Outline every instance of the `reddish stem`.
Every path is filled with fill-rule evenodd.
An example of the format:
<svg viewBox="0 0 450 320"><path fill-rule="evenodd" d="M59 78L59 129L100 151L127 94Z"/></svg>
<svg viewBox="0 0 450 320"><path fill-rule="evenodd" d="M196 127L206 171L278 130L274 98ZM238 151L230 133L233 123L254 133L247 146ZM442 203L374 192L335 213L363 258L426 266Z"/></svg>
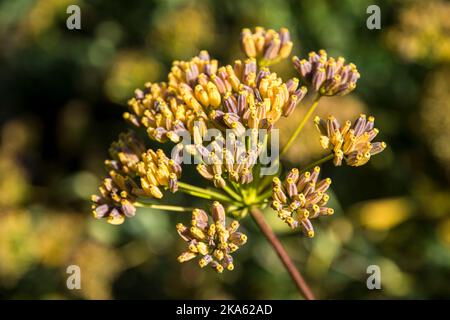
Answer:
<svg viewBox="0 0 450 320"><path fill-rule="evenodd" d="M289 273L295 284L300 293L308 300L316 300L310 288L299 271L297 269L281 243L271 228L267 224L261 211L257 208L252 208L250 211L253 218L256 223L260 229L272 246L281 260L283 264Z"/></svg>

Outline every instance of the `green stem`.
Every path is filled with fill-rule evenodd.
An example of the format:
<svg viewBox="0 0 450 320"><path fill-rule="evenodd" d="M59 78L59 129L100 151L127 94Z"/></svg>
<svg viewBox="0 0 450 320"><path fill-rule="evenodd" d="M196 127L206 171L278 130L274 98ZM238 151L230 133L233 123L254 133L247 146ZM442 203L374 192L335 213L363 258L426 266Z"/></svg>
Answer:
<svg viewBox="0 0 450 320"><path fill-rule="evenodd" d="M275 64L279 63L282 59L283 58L278 58L271 60L267 60L262 57L263 58L258 59L258 64L259 68L266 67L268 67Z"/></svg>
<svg viewBox="0 0 450 320"><path fill-rule="evenodd" d="M179 191L192 196L204 199L211 200L217 200L210 195L206 195L206 194L195 191L188 190L181 188L180 187Z"/></svg>
<svg viewBox="0 0 450 320"><path fill-rule="evenodd" d="M236 192L240 192L239 185L235 182L230 180L230 182Z"/></svg>
<svg viewBox="0 0 450 320"><path fill-rule="evenodd" d="M178 181L178 185L180 188L180 190L191 195L199 197L206 199L215 200L221 200L227 202L232 203L235 201L234 200L223 194L210 190L195 186L182 182Z"/></svg>
<svg viewBox="0 0 450 320"><path fill-rule="evenodd" d="M227 192L232 198L239 202L243 201L242 200L242 197L233 191L231 188L226 185L223 188L223 190Z"/></svg>
<svg viewBox="0 0 450 320"><path fill-rule="evenodd" d="M265 176L258 188L258 192L261 192L271 183L274 176L278 176L280 174L281 170L280 169L282 168L279 168L276 174L272 175ZM277 161L278 163L278 158Z"/></svg>
<svg viewBox="0 0 450 320"><path fill-rule="evenodd" d="M330 160L334 158L334 154L332 153L328 155L308 165L300 170L302 172L304 172L310 170L312 168Z"/></svg>
<svg viewBox="0 0 450 320"><path fill-rule="evenodd" d="M254 202L259 203L264 202L265 200L269 198L272 194L272 188L270 188L270 189L266 191L262 194L259 196L258 197L256 201Z"/></svg>
<svg viewBox="0 0 450 320"><path fill-rule="evenodd" d="M141 202L136 202L135 201L134 206L139 207L156 209L161 210L179 212L189 212L193 210L193 208L183 207L179 206L165 205L149 204Z"/></svg>
<svg viewBox="0 0 450 320"><path fill-rule="evenodd" d="M291 136L288 141L284 146L281 152L279 157L282 157L287 151L298 136L300 132L301 132L308 120L315 110L318 105L321 96L319 94L314 100L313 104L310 107L304 118Z"/></svg>

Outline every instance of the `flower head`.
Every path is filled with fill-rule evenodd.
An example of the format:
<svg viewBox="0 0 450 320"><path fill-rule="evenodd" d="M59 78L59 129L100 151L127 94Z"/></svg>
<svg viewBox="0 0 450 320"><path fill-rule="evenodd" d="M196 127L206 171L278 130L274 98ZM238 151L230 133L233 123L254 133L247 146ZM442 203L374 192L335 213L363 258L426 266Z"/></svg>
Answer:
<svg viewBox="0 0 450 320"><path fill-rule="evenodd" d="M136 89L134 98L130 99L128 103L130 112L124 113L124 118L134 125L138 127L142 126L146 128L148 134L151 139L161 142L171 141L177 143L181 140L181 136L186 133L193 133L194 123L198 122L204 125L207 118L205 111L194 95L194 88L201 78L215 74L217 70L217 60L211 60L207 51L201 51L199 55L193 58L189 61L174 61L172 67L171 71L168 76L168 82L156 83L147 83L144 90ZM218 95L211 91L213 96L212 103L217 106Z"/></svg>
<svg viewBox="0 0 450 320"><path fill-rule="evenodd" d="M201 78L205 76L210 77L218 72L218 61L214 59L211 59L209 54L206 50L202 50L198 55L194 57L189 61L179 61L177 60L172 63L172 67L170 72L168 75L168 81L169 87L177 91L181 89L187 89L186 85L193 89L201 80Z"/></svg>
<svg viewBox="0 0 450 320"><path fill-rule="evenodd" d="M141 156L146 150L144 142L141 140L139 138L134 131L129 131L129 132L120 134L118 141L113 142L109 150L112 159L105 160L105 166L110 170L114 170L120 172L124 174L133 176L137 171L137 165L141 160Z"/></svg>
<svg viewBox="0 0 450 320"><path fill-rule="evenodd" d="M184 252L178 257L178 261L182 263L190 260L200 255L201 257L198 263L202 268L208 265L220 273L225 269L232 271L234 268L232 253L239 249L239 247L245 244L247 240L247 236L237 230L239 226L239 222L233 221L227 228L225 220L225 208L217 201L212 204L212 218L213 222L210 225L208 216L206 212L200 209L194 209L192 215L191 226L188 227L180 223L176 226L178 233L182 239L188 243L188 250Z"/></svg>
<svg viewBox="0 0 450 320"><path fill-rule="evenodd" d="M282 116L287 116L291 114L298 103L306 94L306 87L298 87L299 80L294 78L284 83L277 75L266 68L259 69L255 59L251 58L243 62L238 60L232 65L218 67L217 60L211 59L207 51L201 51L199 55L188 61L174 61L168 77L168 82L156 83L147 83L144 90L136 89L134 98L130 99L128 103L130 111L123 114L124 118L136 126L142 126L146 128L150 138L160 142L170 141L178 143L183 135L188 132L191 136L203 138L207 130L211 125L208 120L212 122L213 127L223 130L231 129L239 136L243 134L246 129L271 129L276 121Z"/></svg>
<svg viewBox="0 0 450 320"><path fill-rule="evenodd" d="M108 223L116 225L124 223L125 217L132 217L135 215L136 209L133 204L136 198L134 195L134 190L138 188L132 179L127 176L124 176L112 170L109 174L109 176L105 178L99 188L99 195L93 195L91 199L93 203L92 208L94 217L98 219L106 218Z"/></svg>
<svg viewBox="0 0 450 320"><path fill-rule="evenodd" d="M272 200L272 208L278 212L278 216L293 229L301 227L304 233L309 237L314 237L314 230L310 220L322 216L332 215L334 210L326 206L329 196L325 193L331 184L331 179L328 178L318 181L320 171L320 167L316 167L310 172L305 172L300 174L299 169L293 168L282 183L279 178L273 178Z"/></svg>
<svg viewBox="0 0 450 320"><path fill-rule="evenodd" d="M177 182L181 175L182 170L180 165L174 160L167 157L163 151L159 148L156 152L149 148L146 153L142 155L142 161L137 166L138 175L140 176L140 182L143 194L147 196L159 199L163 197L163 194L160 188L161 186L168 187L171 192L175 192L178 190L178 186Z"/></svg>
<svg viewBox="0 0 450 320"><path fill-rule="evenodd" d="M298 87L299 81L295 77L284 83L281 78L267 68L262 68L258 69L255 59L251 58L244 61L236 60L233 65L229 65L219 68L218 75L211 78L216 85L222 97L222 107L209 113L209 117L216 127L224 129L232 129L237 136L241 136L245 129L271 129L281 116L287 116L291 114L297 105L304 97L307 91L306 87Z"/></svg>
<svg viewBox="0 0 450 320"><path fill-rule="evenodd" d="M159 199L163 196L160 186L167 187L171 192L176 192L178 188L177 182L181 175L181 166L174 160L167 157L162 150L153 151L152 149L145 150L145 144L139 138L135 132L129 131L130 132L120 134L118 140L112 143L109 152L112 158L105 161L105 166L108 171L108 175L102 182L99 188L99 194L91 196L93 213L96 218L107 218L109 223L116 224L120 224L124 222L125 217L134 217L136 210L134 203L138 196L146 196Z"/></svg>
<svg viewBox="0 0 450 320"><path fill-rule="evenodd" d="M319 53L314 52L310 52L308 60L306 59L300 59L295 55L292 60L295 67L301 76L302 80L311 86L318 93L325 96L344 95L349 93L355 89L357 81L360 77L360 75L355 65L352 63L345 65L345 59L340 56L337 60L328 56L325 50L320 50Z"/></svg>
<svg viewBox="0 0 450 320"><path fill-rule="evenodd" d="M295 168L291 170L283 181L270 175L256 180L253 169L262 176L263 169L255 165L262 152L270 150L272 156L276 153L273 164L278 164L313 114L321 96L345 95L354 90L360 75L354 63L345 64L345 58L329 58L325 50L310 53L308 59L293 58L293 63L301 77L285 81L267 67L289 56L293 46L288 30L282 27L279 32L258 27L253 30L242 29L241 44L247 58L222 66L204 50L188 61L174 61L166 80L158 83L146 83L144 89L137 89L133 98L128 101L128 110L123 117L133 125L146 131L148 137L161 143L172 142L176 144L169 158L161 149L155 151L147 148L134 132L123 133L110 147L110 158L104 162L109 174L99 187L99 194L92 196L92 208L95 218L106 218L109 223L120 224L136 214L136 206L170 211L183 212L192 210L182 206L158 202L165 190L180 191L200 199L219 200L228 205L227 212L222 204L215 201L211 210L212 222L205 210L193 209L190 225L176 224L178 235L187 243L187 250L178 255L178 261L182 263L198 257L200 267L210 266L219 273L234 269L232 254L247 242L247 235L237 231L240 224L236 221L226 224L226 214L243 219L249 212L261 230L269 239L307 299L312 296L291 270L289 258L275 241L258 208L270 201L279 218L293 229L300 228L307 237L314 237L313 219L334 214L334 210L327 206L330 197L326 194L332 179L319 180L320 168L316 166L313 170L302 172ZM374 118L361 115L353 125L348 120L342 127L332 115L326 121L316 117L314 122L321 134L320 143L323 148L331 149L332 153L315 163L321 163L334 157L334 164L339 167L344 159L349 166L362 166L375 154L381 152L386 146L384 142L372 142L378 132L374 127ZM278 146L268 137L275 137L273 129L281 118L291 116L297 105L306 95L308 88L302 84L311 86L318 95L278 155ZM218 191L181 181L181 163L189 164L193 156L199 174L214 184Z"/></svg>
<svg viewBox="0 0 450 320"><path fill-rule="evenodd" d="M261 150L261 145L257 144L257 140L252 138L247 141L255 141L250 143L248 147L242 140L238 140L234 134L229 134L226 144L215 141L211 144L213 146L211 151L201 145L197 145L193 152L202 157L202 162L197 166L197 170L205 179L213 181L215 186L222 189L226 184L224 177L233 182L240 184L247 184L253 182L253 167L256 163Z"/></svg>
<svg viewBox="0 0 450 320"><path fill-rule="evenodd" d="M370 157L383 151L387 147L385 142L372 142L378 133L378 129L374 128L374 117L369 115L368 119L365 114L361 114L352 127L351 121L346 121L342 127L336 119L330 115L326 121L318 117L314 118L314 123L321 134L320 141L323 148L327 149L331 149L334 154L334 166L341 166L342 160L345 159L346 163L351 166L359 166L363 165L369 161Z"/></svg>
<svg viewBox="0 0 450 320"><path fill-rule="evenodd" d="M260 59L263 64L270 65L288 57L292 51L293 43L290 38L289 30L285 28L281 28L279 33L272 29L267 30L261 27L256 27L253 33L249 28L243 29L241 33L241 45L243 50L247 57Z"/></svg>
<svg viewBox="0 0 450 320"><path fill-rule="evenodd" d="M160 187L166 187L172 192L176 192L178 188L177 182L181 175L181 167L173 160L168 158L162 150L154 151L150 149L139 157L140 162L135 162L135 158L131 152L128 156L118 156L118 159L127 160L122 162L119 160L107 160L107 167L118 167L110 170L108 175L102 182L99 188L99 194L91 196L93 213L95 218L107 218L107 221L112 224L120 224L124 222L125 217L129 218L134 216L136 212L134 204L138 196L145 196L159 199L164 197ZM134 181L135 175L140 179L139 184ZM112 144L117 147L120 143ZM129 163L129 159L134 160Z"/></svg>
<svg viewBox="0 0 450 320"><path fill-rule="evenodd" d="M133 204L136 199L135 194L139 187L132 178L136 177L138 165L141 160L141 155L145 150L145 145L138 137L134 131L129 132L120 134L118 140L112 143L109 151L111 158L105 161L105 166L108 171L108 176L104 179L99 187L99 194L93 195L91 199L93 203L92 207L94 217L99 218L107 218L107 221L112 224L120 224L124 222L125 217L134 217L136 210Z"/></svg>

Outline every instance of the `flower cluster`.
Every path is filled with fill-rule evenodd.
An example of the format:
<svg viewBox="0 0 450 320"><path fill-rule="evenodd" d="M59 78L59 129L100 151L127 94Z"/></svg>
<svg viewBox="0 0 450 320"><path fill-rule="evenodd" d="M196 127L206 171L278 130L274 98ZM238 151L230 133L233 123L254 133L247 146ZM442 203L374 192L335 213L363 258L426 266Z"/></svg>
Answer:
<svg viewBox="0 0 450 320"><path fill-rule="evenodd" d="M243 29L241 35L241 46L247 58L222 66L204 50L188 61L174 61L165 82L146 83L144 89L137 89L128 103L128 110L123 116L131 124L152 140L162 143L171 142L175 144L170 158L161 150L148 149L136 133L132 131L120 135L109 149L110 158L104 162L108 173L99 188L99 194L92 196L92 210L96 218L105 218L109 223L120 224L136 214L136 206L181 212L191 210L184 207L156 203L162 198L165 190L173 192L181 191L191 196L214 201L211 209L212 223L205 211L196 208L192 212L191 226L177 224L176 228L181 238L188 243L188 249L177 258L180 263L199 257L198 263L202 267L209 265L218 272L234 269L232 253L247 242L247 236L237 231L239 224L236 220L226 225L226 214L242 218L249 212L264 233L270 238L268 228L255 208L265 206L270 202L280 218L293 229L300 228L309 237L315 236L311 219L335 213L327 204L329 197L326 193L331 183L330 179L319 180L320 168L316 166L312 171L292 169L283 181L273 176L261 176L263 161L270 144L271 156L278 150L271 140L276 123L282 117L289 117L307 93L307 85L317 96L294 132L275 159L277 165L312 115L322 96L344 95L354 90L360 76L354 64L345 64L344 58L333 59L324 50L310 53L308 60L294 57L293 63L300 76L286 81L267 67L289 56L293 46L288 30L282 27L279 32L258 27L253 30ZM353 126L348 120L342 127L332 115L326 121L316 117L314 123L321 133L320 145L333 153L317 163L333 158L337 167L344 160L351 166L358 166L367 162L371 156L382 151L386 146L384 142L372 142L378 132L374 127L374 118L361 115ZM194 157L198 174L211 182L217 190L212 190L180 181L183 162Z"/></svg>
<svg viewBox="0 0 450 320"><path fill-rule="evenodd" d="M247 28L243 29L241 33L241 45L243 50L247 57L260 59L263 65L267 65L275 63L282 59L288 58L292 50L293 44L290 37L289 31L285 28L281 28L279 33L272 29L266 30L261 27L256 27L254 32Z"/></svg>
<svg viewBox="0 0 450 320"><path fill-rule="evenodd" d="M138 173L140 177L140 183L144 193L147 196L159 199L163 198L163 194L160 187L167 187L171 192L175 192L178 190L178 186L177 182L181 175L181 166L174 160L167 157L163 151L159 148L156 152L149 148L146 153L142 155L142 161L137 166Z"/></svg>
<svg viewBox="0 0 450 320"><path fill-rule="evenodd" d="M367 118L365 114L361 114L352 127L351 121L346 121L342 128L338 122L331 114L326 121L318 117L314 118L314 122L321 135L320 142L323 148L327 149L331 149L334 154L334 166L341 166L342 160L345 159L346 163L351 166L359 166L363 165L369 161L370 157L383 151L387 147L385 142L372 142L378 133L378 129L374 128L374 122L375 120L373 116Z"/></svg>
<svg viewBox="0 0 450 320"><path fill-rule="evenodd" d="M91 199L93 203L92 208L94 217L98 219L106 218L109 223L117 225L124 222L125 217L129 218L135 216L136 209L133 204L135 197L132 190L137 189L137 185L132 179L127 176L124 176L114 171L110 171L109 176L105 178L99 188L100 195L93 195Z"/></svg>
<svg viewBox="0 0 450 320"><path fill-rule="evenodd" d="M99 218L107 218L107 221L112 224L119 224L123 223L125 217L134 217L136 209L133 204L136 200L138 196L145 196L158 199L164 197L160 187L168 188L171 192L176 192L178 188L177 182L181 175L181 166L174 160L167 157L162 150L153 151L152 149L145 150L145 145L138 137L134 131L120 134L118 141L113 142L109 150L111 158L105 161L105 166L108 171L108 175L102 182L99 188L99 195L93 195L91 199L93 203L92 208L94 217Z"/></svg>
<svg viewBox="0 0 450 320"><path fill-rule="evenodd" d="M293 229L301 227L304 233L309 237L314 237L314 230L310 220L322 216L332 215L334 210L326 206L329 196L325 193L331 184L331 179L328 178L318 181L318 177L320 172L320 168L316 166L311 172L305 172L300 174L299 170L295 168L290 171L282 183L278 177L273 179L272 192L272 208L277 211L279 217Z"/></svg>
<svg viewBox="0 0 450 320"><path fill-rule="evenodd" d="M200 255L201 257L198 263L202 268L208 265L220 273L225 269L232 271L234 268L232 253L239 249L239 247L245 244L247 240L247 236L241 232L237 232L239 225L238 221L233 221L227 228L225 218L226 215L224 207L217 201L212 204L212 215L213 223L209 223L209 219L207 213L200 209L193 209L192 214L191 226L188 227L180 223L176 226L178 233L182 239L188 243L188 250L182 253L178 258L178 262L186 262Z"/></svg>
<svg viewBox="0 0 450 320"><path fill-rule="evenodd" d="M205 126L205 122L207 118L204 108L194 95L194 91L197 84L203 79L205 80L211 76L217 73L217 60L211 60L207 51L201 51L200 54L189 61L174 61L172 67L171 71L168 76L168 82L154 83L146 83L144 90L137 89L133 98L128 101L129 111L124 113L124 118L137 127L143 126L151 139L161 142L165 142L169 140L176 143L179 142L182 135L188 133L193 134L194 123ZM203 103L207 103L206 107L210 106L217 107L220 105L220 96L215 85L209 81L206 81L210 83L207 87L207 91L208 101L200 99ZM204 98L204 92L200 92L197 88L197 94Z"/></svg>
<svg viewBox="0 0 450 320"><path fill-rule="evenodd" d="M294 66L301 76L302 80L311 85L313 89L321 95L326 96L332 96L337 95L341 96L349 93L355 89L357 81L360 77L360 75L355 65L352 63L345 65L345 59L340 56L337 60L328 56L325 50L320 50L319 53L314 52L310 52L308 60L304 59L300 60L296 55L292 59Z"/></svg>
<svg viewBox="0 0 450 320"><path fill-rule="evenodd" d="M288 116L295 108L299 101L301 101L306 94L306 87L298 87L299 81L294 78L284 83L280 77L266 68L262 68L258 69L256 60L250 58L243 62L239 60L235 61L233 65L229 65L220 68L216 77L213 77L213 81L217 84L222 97L222 107L216 110L211 111L209 115L211 120L217 128L226 129L232 129L237 136L241 136L245 129L271 129L281 116Z"/></svg>
<svg viewBox="0 0 450 320"><path fill-rule="evenodd" d="M223 188L226 184L223 175L230 181L240 184L247 184L253 182L253 167L256 163L262 146L257 145L257 138L252 139L255 143L251 144L249 148L241 141L237 139L234 134L229 133L227 143L219 145L217 142L212 145L216 147L210 152L200 144L197 148L203 156L203 162L197 166L197 171L206 179L214 182L214 185L219 188Z"/></svg>
<svg viewBox="0 0 450 320"><path fill-rule="evenodd" d="M193 138L193 145L188 145L188 151L202 154L202 164L197 168L203 177L214 182L215 187L225 187L224 176L228 176L230 180L244 184L253 181L252 170L261 149L253 149L244 155L235 153L235 148L223 151L223 155L216 152L205 152L203 144L207 129L214 128L224 133L228 130L232 131L236 137L242 137L248 129L271 129L281 116L289 116L306 94L307 88L299 86L299 79L293 78L284 83L281 78L267 68L258 68L257 61L251 57L244 61L236 60L233 65L218 67L218 61L211 59L207 51L202 51L190 61L174 61L167 83L146 84L146 90L136 90L135 95L129 102L130 111L124 114L125 118L136 126L146 128L149 137L160 142L171 141L177 143L186 134ZM289 36L283 28L278 36L286 42ZM265 39L275 39L274 33L268 31ZM161 193L153 187L152 195L158 197Z"/></svg>
<svg viewBox="0 0 450 320"><path fill-rule="evenodd" d="M155 84L147 83L145 90L136 90L135 95L128 103L131 112L124 112L124 118L137 127L143 126L147 131L150 138L159 142L165 142L169 140L176 143L180 141L180 136L192 129L194 121L199 121L194 111L188 108L178 99L171 92L168 88L166 83Z"/></svg>
<svg viewBox="0 0 450 320"><path fill-rule="evenodd" d="M105 161L105 166L108 171L108 175L102 182L99 188L99 195L93 195L91 199L93 203L92 208L94 217L100 219L105 217L110 224L120 224L124 222L125 217L134 217L136 210L133 204L136 198L135 191L140 189L133 178L137 175L137 167L141 159L141 155L145 150L145 145L138 137L134 131L129 132L120 134L118 140L112 143L109 151L111 158Z"/></svg>
<svg viewBox="0 0 450 320"><path fill-rule="evenodd" d="M217 128L224 130L231 129L239 136L243 134L246 129L255 129L259 128L270 129L273 125L282 115L287 116L292 113L297 104L306 95L306 87L298 87L299 80L294 78L285 83L276 74L271 72L266 68L258 68L256 60L251 58L244 61L236 60L233 65L229 65L218 68L217 60L211 60L207 52L203 51L190 61L175 61L168 76L168 82L156 84L147 83L145 90L136 90L135 95L128 103L130 111L123 114L124 118L137 127L144 126L150 138L162 142L169 140L176 143L180 141L181 135L188 133L192 136L202 138L210 122Z"/></svg>
<svg viewBox="0 0 450 320"><path fill-rule="evenodd" d="M132 176L137 173L137 166L141 159L141 155L145 152L145 145L142 140L138 138L138 137L134 131L128 131L127 133L123 133L119 135L118 141L113 142L110 147L109 152L111 159L105 160L105 165L109 170L113 170L129 176Z"/></svg>

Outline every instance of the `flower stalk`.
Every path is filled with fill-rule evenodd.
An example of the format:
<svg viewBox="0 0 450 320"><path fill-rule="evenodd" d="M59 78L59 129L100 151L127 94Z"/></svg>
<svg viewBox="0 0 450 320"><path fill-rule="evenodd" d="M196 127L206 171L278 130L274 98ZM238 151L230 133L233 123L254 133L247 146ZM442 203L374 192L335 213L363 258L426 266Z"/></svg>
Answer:
<svg viewBox="0 0 450 320"><path fill-rule="evenodd" d="M321 97L320 95L317 95L312 104L309 108L306 114L292 135L291 135L289 139L283 147L280 153L279 158L281 158L288 150L299 135L302 130L309 119L314 112L318 105Z"/></svg>
<svg viewBox="0 0 450 320"><path fill-rule="evenodd" d="M178 182L178 184L179 188L180 186L180 190L185 191L190 194L194 196L196 196L207 199L219 200L230 203L234 203L233 199L232 199L225 195L221 193L217 192L207 189L199 187L183 182Z"/></svg>
<svg viewBox="0 0 450 320"><path fill-rule="evenodd" d="M302 294L305 299L310 300L315 300L314 294L305 280L292 261L292 260L275 234L271 228L267 224L261 211L258 208L254 207L250 209L251 215L253 219L259 228L271 245L275 251L297 287L298 291Z"/></svg>
<svg viewBox="0 0 450 320"><path fill-rule="evenodd" d="M242 202L242 197L235 192L229 187L226 184L223 188L223 190L227 193L235 200L239 202Z"/></svg>
<svg viewBox="0 0 450 320"><path fill-rule="evenodd" d="M300 170L300 172L304 172L309 170L326 162L333 159L334 157L333 153L328 155L304 167Z"/></svg>
<svg viewBox="0 0 450 320"><path fill-rule="evenodd" d="M142 202L136 201L135 203L134 201L134 206L138 207L155 209L158 210L168 211L175 212L189 212L193 210L193 208L185 207L181 206L163 205L153 204L149 204Z"/></svg>

